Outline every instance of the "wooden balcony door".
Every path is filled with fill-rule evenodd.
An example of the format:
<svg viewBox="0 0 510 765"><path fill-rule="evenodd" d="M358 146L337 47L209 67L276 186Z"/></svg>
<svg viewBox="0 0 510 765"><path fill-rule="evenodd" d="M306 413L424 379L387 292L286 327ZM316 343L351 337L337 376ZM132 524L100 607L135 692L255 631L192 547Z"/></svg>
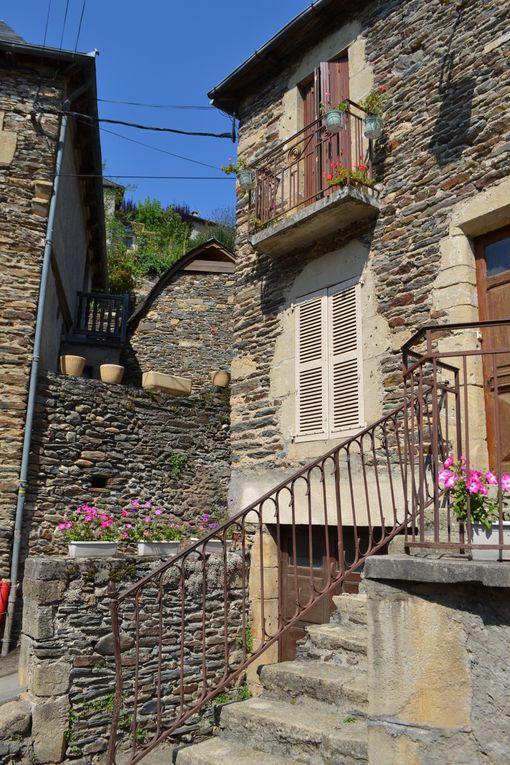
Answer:
<svg viewBox="0 0 510 765"><path fill-rule="evenodd" d="M321 123L315 124L320 117L320 103L338 104L349 97L349 81L348 60L346 56L333 61L321 63L314 73L313 79L308 82L302 90L303 104L303 119L305 128L311 126L305 134L304 169L305 176L304 183L305 202L310 203L321 197L324 191L328 192L327 175L332 170L332 161L339 162L351 169L351 145L349 117L346 117L345 129L336 134L327 134Z"/></svg>
<svg viewBox="0 0 510 765"><path fill-rule="evenodd" d="M484 236L476 240L476 262L480 320L493 320L510 319L510 225ZM495 471L510 472L510 352L492 356L485 356L483 365L488 447L490 467ZM510 348L510 327L501 326L484 329L482 336L482 345L483 349L496 348Z"/></svg>

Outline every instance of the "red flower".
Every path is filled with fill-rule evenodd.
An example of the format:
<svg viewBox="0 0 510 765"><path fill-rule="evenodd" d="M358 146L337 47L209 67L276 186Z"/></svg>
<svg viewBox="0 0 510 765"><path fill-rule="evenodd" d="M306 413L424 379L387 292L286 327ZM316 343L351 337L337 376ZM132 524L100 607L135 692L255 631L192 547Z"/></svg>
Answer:
<svg viewBox="0 0 510 765"><path fill-rule="evenodd" d="M331 181L333 177L334 176L330 173L328 173L327 178L328 181Z"/></svg>
<svg viewBox="0 0 510 765"><path fill-rule="evenodd" d="M381 92L384 92L386 89L384 85L381 85L377 87L377 90Z"/></svg>

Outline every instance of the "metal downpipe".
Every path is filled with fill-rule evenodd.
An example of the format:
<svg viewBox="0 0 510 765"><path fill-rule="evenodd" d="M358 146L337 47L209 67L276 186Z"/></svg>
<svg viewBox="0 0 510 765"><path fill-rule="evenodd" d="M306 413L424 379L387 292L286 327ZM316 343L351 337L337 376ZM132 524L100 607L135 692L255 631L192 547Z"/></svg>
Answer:
<svg viewBox="0 0 510 765"><path fill-rule="evenodd" d="M72 97L64 102L63 111L58 140L52 196L50 202L41 275L33 353L31 367L21 466L16 511L10 574L11 588L8 601L5 627L2 642L1 657L8 655L16 603L22 527L29 465L34 412L39 370L40 354L49 273L50 268L56 211L68 121L68 113Z"/></svg>

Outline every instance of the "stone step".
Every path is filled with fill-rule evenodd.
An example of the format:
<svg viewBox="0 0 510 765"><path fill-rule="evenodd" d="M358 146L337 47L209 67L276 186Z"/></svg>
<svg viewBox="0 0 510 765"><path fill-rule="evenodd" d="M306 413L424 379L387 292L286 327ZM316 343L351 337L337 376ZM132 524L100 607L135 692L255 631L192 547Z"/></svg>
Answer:
<svg viewBox="0 0 510 765"><path fill-rule="evenodd" d="M303 765L303 761L299 761L270 754L266 752L249 748L237 743L215 736L203 742L179 750L175 761L176 765L210 765L216 763L223 765Z"/></svg>
<svg viewBox="0 0 510 765"><path fill-rule="evenodd" d="M241 741L257 750L307 763L311 765L359 765L363 762L367 762L367 728L365 720L320 709L259 697L234 704L227 705L222 709L220 721L222 738L234 741Z"/></svg>
<svg viewBox="0 0 510 765"><path fill-rule="evenodd" d="M297 658L323 661L341 666L348 666L358 665L364 667L366 663L367 645L367 629L363 625L331 623L305 626L306 638L297 644Z"/></svg>
<svg viewBox="0 0 510 765"><path fill-rule="evenodd" d="M354 594L347 594L345 593L337 596L333 596L333 602L338 610L331 615L331 623L346 623L350 622L361 625L367 625L367 600L366 595L362 593Z"/></svg>
<svg viewBox="0 0 510 765"><path fill-rule="evenodd" d="M261 673L261 681L264 689L263 697L270 697L295 704L316 706L318 702L325 707L334 707L345 714L365 714L368 702L367 672L357 668L338 667L326 661L309 661L295 661L263 666Z"/></svg>

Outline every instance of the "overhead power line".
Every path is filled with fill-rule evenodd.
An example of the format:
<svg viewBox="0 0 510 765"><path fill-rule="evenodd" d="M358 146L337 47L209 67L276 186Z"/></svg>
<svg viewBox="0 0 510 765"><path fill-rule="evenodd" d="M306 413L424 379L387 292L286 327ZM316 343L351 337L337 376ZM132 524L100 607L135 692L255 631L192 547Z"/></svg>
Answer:
<svg viewBox="0 0 510 765"><path fill-rule="evenodd" d="M87 0L83 0L82 8L79 23L74 50L75 54L76 53L78 46L79 39L81 31L84 14Z"/></svg>
<svg viewBox="0 0 510 765"><path fill-rule="evenodd" d="M198 105L188 105L166 104L157 104L137 102L110 99L98 98L98 102L106 103L126 105L150 108L185 110L215 110L215 107L207 105L208 106Z"/></svg>
<svg viewBox="0 0 510 765"><path fill-rule="evenodd" d="M52 0L48 0L48 6L46 18L44 34L43 47L45 47L46 43L48 27L51 10Z"/></svg>
<svg viewBox="0 0 510 765"><path fill-rule="evenodd" d="M217 133L197 131L188 131L165 127L151 126L144 125L127 121L96 117L77 112L70 111L65 113L71 117L81 119L91 123L95 122L122 125L136 129L192 136L205 137L225 138L230 139L235 143L235 130L233 126L232 132L226 133ZM39 112L43 113L64 114L62 110L43 109L39 108Z"/></svg>
<svg viewBox="0 0 510 765"><path fill-rule="evenodd" d="M152 179L175 180L215 180L234 181L236 178L225 176L177 176L155 175L127 175L109 172L108 178L139 179ZM59 177L90 178L106 178L108 176L103 176L102 174L88 174L66 173L61 173Z"/></svg>
<svg viewBox="0 0 510 765"><path fill-rule="evenodd" d="M64 35L66 24L68 12L69 4L69 0L66 0L66 3L64 17L62 28L60 43L59 48L62 49L62 47Z"/></svg>
<svg viewBox="0 0 510 765"><path fill-rule="evenodd" d="M123 135L103 127L101 127L100 131L121 138L127 141L155 151L199 165L217 170L222 168L206 163L178 154L169 151Z"/></svg>

